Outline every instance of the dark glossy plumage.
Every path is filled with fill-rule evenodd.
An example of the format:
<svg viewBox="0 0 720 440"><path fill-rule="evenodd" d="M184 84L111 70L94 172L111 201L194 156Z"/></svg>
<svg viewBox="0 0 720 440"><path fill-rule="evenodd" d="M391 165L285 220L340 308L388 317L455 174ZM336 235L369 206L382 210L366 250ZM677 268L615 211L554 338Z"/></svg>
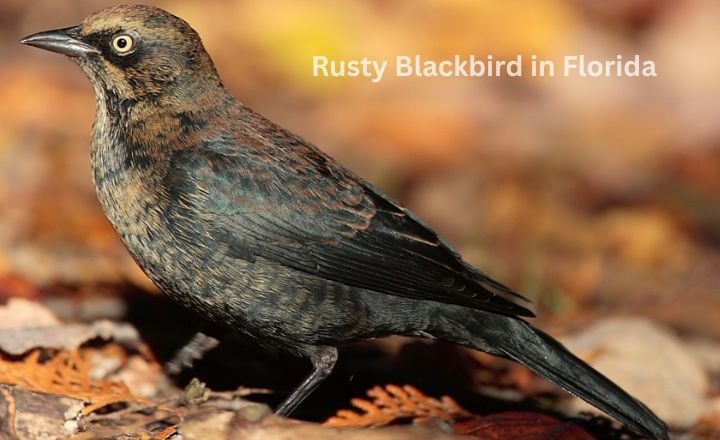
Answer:
<svg viewBox="0 0 720 440"><path fill-rule="evenodd" d="M171 198L189 200L185 205L175 204L165 213L171 228L181 235L186 229L195 241L197 229L207 230L210 234L201 238L205 245L228 249L228 254L254 263L259 256L293 269L351 286L412 298L433 300L507 314L532 315L529 311L505 298L511 291L465 264L455 252L414 216L304 141L239 106L231 112L241 121L243 112L252 115L245 124L226 128L213 140L175 154L171 157L166 186L172 189ZM183 229L182 225L195 211L207 214L192 227ZM251 136L243 131L244 127L270 136Z"/></svg>
<svg viewBox="0 0 720 440"><path fill-rule="evenodd" d="M668 438L664 424L647 408L563 348L558 342L518 317L533 314L512 299L521 297L472 267L415 216L308 143L241 105L226 91L196 33L184 21L161 10L145 6L117 6L91 15L79 26L30 36L22 42L68 55L81 66L94 85L97 101L91 156L98 196L112 225L147 275L173 298L215 322L256 337L260 344L278 347L309 358L315 368L278 410L287 415L330 373L337 358L336 346L349 342L397 334L441 339L517 360L641 432L656 438Z"/></svg>

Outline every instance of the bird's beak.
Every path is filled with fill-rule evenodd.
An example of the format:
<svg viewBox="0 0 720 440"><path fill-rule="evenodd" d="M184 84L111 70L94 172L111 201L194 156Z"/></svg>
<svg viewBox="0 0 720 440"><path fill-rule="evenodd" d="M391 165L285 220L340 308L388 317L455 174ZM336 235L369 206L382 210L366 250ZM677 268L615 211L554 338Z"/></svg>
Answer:
<svg viewBox="0 0 720 440"><path fill-rule="evenodd" d="M67 28L37 33L33 34L22 39L20 43L73 57L82 57L91 54L100 54L98 49L84 42L79 39L79 28L76 26Z"/></svg>

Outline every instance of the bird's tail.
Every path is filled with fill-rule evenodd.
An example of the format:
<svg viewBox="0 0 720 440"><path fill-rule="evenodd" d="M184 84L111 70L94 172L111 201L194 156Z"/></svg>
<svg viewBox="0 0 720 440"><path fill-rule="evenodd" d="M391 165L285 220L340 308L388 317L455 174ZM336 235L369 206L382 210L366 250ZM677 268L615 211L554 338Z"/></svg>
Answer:
<svg viewBox="0 0 720 440"><path fill-rule="evenodd" d="M459 338L458 331L453 331L455 338L442 337L463 345L512 359L522 364L535 373L548 379L642 434L655 439L668 439L667 426L653 412L603 375L569 352L564 346L547 334L531 326L521 319L476 311L472 311L471 319L461 324L455 321L453 327L457 330L456 324L462 325L467 333Z"/></svg>

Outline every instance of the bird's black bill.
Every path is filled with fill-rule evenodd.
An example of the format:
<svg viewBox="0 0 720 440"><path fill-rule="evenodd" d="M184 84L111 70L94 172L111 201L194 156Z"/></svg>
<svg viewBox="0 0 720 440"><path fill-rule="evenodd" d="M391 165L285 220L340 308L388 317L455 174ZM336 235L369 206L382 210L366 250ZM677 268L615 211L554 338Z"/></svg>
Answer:
<svg viewBox="0 0 720 440"><path fill-rule="evenodd" d="M77 27L66 28L33 34L22 39L20 43L39 48L69 56L74 57L80 57L92 54L100 54L99 50L77 38Z"/></svg>

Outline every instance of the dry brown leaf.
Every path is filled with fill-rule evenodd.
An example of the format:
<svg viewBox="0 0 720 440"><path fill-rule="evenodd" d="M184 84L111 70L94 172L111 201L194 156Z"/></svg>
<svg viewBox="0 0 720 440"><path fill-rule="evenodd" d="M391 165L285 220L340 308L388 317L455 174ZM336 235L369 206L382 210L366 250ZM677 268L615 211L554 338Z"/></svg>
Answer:
<svg viewBox="0 0 720 440"><path fill-rule="evenodd" d="M40 328L60 325L60 321L51 310L39 302L22 297L11 297L0 308L0 337L5 338L10 334L12 330L35 328ZM4 294L3 289L3 280L0 278L0 296ZM10 352L10 354L22 354L20 353L14 353Z"/></svg>
<svg viewBox="0 0 720 440"><path fill-rule="evenodd" d="M0 439L56 439L65 438L76 433L80 428L79 418L85 402L65 396L33 391L9 385L0 385Z"/></svg>
<svg viewBox="0 0 720 440"><path fill-rule="evenodd" d="M82 351L58 351L45 361L41 359L42 350L35 349L20 359L10 359L0 356L0 382L36 391L67 396L87 402L82 414L87 415L100 408L115 403L131 402L146 403L132 395L124 383L105 380L92 379L90 375L91 367Z"/></svg>
<svg viewBox="0 0 720 440"><path fill-rule="evenodd" d="M352 405L362 411L358 412L351 410L340 410L332 417L327 420L323 425L333 427L374 427L387 425L399 419L408 418L414 421L419 421L429 418L437 418L449 421L470 415L451 398L446 395L438 399L427 396L410 385L398 386L390 384L384 387L376 386L366 393L372 399L370 400L356 398L351 400Z"/></svg>
<svg viewBox="0 0 720 440"><path fill-rule="evenodd" d="M487 440L511 440L515 439L534 440L592 440L596 439L580 427L540 413L530 412L504 412L481 417L474 417L461 421L454 425L455 432L464 435L472 435Z"/></svg>
<svg viewBox="0 0 720 440"><path fill-rule="evenodd" d="M97 321L90 324L75 323L37 326L29 327L25 317L31 313L37 315L37 308L41 311L46 310L42 307L35 307L21 309L17 307L0 308L0 320L5 316L4 312L16 310L26 310L14 327L0 331L0 351L12 355L21 355L35 348L75 350L83 344L98 337L106 340L113 339L130 343L139 341L139 336L136 329L127 323L117 323L106 320ZM34 322L41 322L39 318ZM27 303L32 305L37 303Z"/></svg>
<svg viewBox="0 0 720 440"><path fill-rule="evenodd" d="M25 278L17 274L3 273L4 271L3 259L0 255L0 298L28 298L30 299L39 297L41 293L38 287Z"/></svg>
<svg viewBox="0 0 720 440"><path fill-rule="evenodd" d="M143 433L140 434L140 440L167 440L177 434L178 430L177 425L173 425L168 427L157 433L150 435Z"/></svg>

